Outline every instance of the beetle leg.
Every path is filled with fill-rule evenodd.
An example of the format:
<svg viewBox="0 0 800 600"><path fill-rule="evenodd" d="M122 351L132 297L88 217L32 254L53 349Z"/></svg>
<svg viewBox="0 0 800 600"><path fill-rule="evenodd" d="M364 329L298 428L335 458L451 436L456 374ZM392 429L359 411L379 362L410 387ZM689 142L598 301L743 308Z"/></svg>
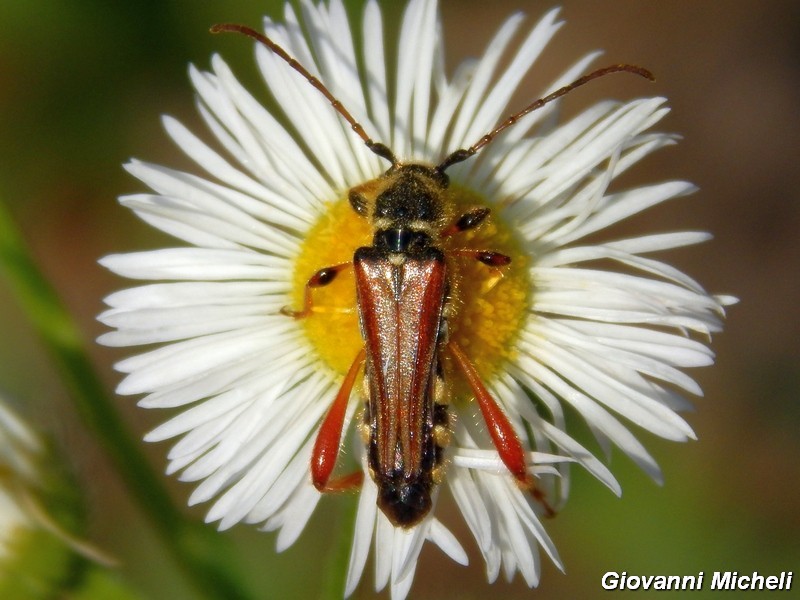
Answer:
<svg viewBox="0 0 800 600"><path fill-rule="evenodd" d="M479 261L490 268L490 274L484 282L482 286L483 293L487 293L495 287L503 277L503 272L502 267L509 265L512 259L508 256L494 251L463 248L450 250L452 254L463 256Z"/></svg>
<svg viewBox="0 0 800 600"><path fill-rule="evenodd" d="M359 470L352 473L330 480L321 488L317 487L318 490L323 493L334 493L351 491L361 487L364 479L364 474L362 470Z"/></svg>
<svg viewBox="0 0 800 600"><path fill-rule="evenodd" d="M503 276L502 270L498 269L511 263L511 257L494 251L471 249L452 249L451 253L474 259L490 267L493 275L484 287L484 292L492 289ZM441 231L440 236L443 239L477 227L490 215L490 209L485 207L478 207L470 210L463 214L453 223Z"/></svg>
<svg viewBox="0 0 800 600"><path fill-rule="evenodd" d="M305 286L303 309L299 311L295 311L288 307L281 308L280 313L298 319L308 317L313 311L313 307L312 290L330 284L342 270L352 266L352 262L349 262L323 268L316 272L308 281Z"/></svg>
<svg viewBox="0 0 800 600"><path fill-rule="evenodd" d="M471 249L453 249L451 253L472 258L490 267L500 267L505 266L511 263L511 257L501 253L492 251Z"/></svg>
<svg viewBox="0 0 800 600"><path fill-rule="evenodd" d="M361 349L349 369L344 379L337 395L324 419L317 435L311 458L311 471L313 484L320 492L340 491L356 485L361 482L354 479L354 474L329 482L330 477L333 471L339 451L342 432L347 405L359 370L365 358L365 350Z"/></svg>
<svg viewBox="0 0 800 600"><path fill-rule="evenodd" d="M459 219L443 230L440 234L441 238L449 237L458 233L477 227L490 213L490 209L483 207L479 207L471 210L460 216Z"/></svg>
<svg viewBox="0 0 800 600"><path fill-rule="evenodd" d="M458 366L462 372L475 396L493 442L502 461L521 487L529 491L533 496L544 508L547 516L554 516L555 512L546 500L543 493L536 487L535 480L528 471L525 461L525 453L521 443L512 425L505 414L486 388L481 379L474 365L455 342L449 341L448 347Z"/></svg>

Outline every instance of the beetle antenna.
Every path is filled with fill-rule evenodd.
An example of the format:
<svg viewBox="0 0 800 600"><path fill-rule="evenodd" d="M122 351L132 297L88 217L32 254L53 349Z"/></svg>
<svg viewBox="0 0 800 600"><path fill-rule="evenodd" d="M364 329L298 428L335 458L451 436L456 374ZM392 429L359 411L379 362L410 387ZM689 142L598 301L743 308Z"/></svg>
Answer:
<svg viewBox="0 0 800 600"><path fill-rule="evenodd" d="M320 80L311 74L308 70L281 47L266 36L251 28L244 25L226 23L213 25L209 30L213 34L227 32L240 33L255 40L265 46L301 75L328 100L334 109L345 119L352 129L364 142L371 152L391 162L393 166L397 165L398 161L390 149L382 143L373 141L366 133L362 126Z"/></svg>
<svg viewBox="0 0 800 600"><path fill-rule="evenodd" d="M443 172L448 168L471 157L484 147L493 141L497 135L514 124L526 115L563 96L575 89L595 79L617 72L630 72L655 82L655 78L651 72L644 68L628 64L617 64L596 70L557 90L546 96L535 101L520 111L511 115L492 131L483 136L478 142L468 148L456 150L445 158L436 168L439 172Z"/></svg>

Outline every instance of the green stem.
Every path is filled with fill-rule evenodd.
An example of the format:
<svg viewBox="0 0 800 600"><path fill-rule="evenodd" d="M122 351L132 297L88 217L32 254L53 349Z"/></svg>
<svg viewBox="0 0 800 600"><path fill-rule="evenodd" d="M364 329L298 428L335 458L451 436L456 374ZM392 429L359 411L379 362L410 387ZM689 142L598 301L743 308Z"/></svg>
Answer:
<svg viewBox="0 0 800 600"><path fill-rule="evenodd" d="M243 599L253 597L244 591L241 578L234 571L228 540L206 527L188 519L175 507L162 484L162 478L156 475L140 451L140 442L131 435L95 373L88 358L83 340L76 326L60 301L55 291L34 263L5 206L0 201L0 267L25 311L53 357L68 388L79 414L107 452L142 510L161 536L162 541L195 585L202 598Z"/></svg>

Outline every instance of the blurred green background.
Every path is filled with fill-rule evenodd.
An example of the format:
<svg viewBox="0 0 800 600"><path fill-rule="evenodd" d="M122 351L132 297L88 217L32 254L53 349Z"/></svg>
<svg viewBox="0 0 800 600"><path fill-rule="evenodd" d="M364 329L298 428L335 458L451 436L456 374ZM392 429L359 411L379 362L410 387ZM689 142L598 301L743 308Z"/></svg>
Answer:
<svg viewBox="0 0 800 600"><path fill-rule="evenodd" d="M626 186L680 177L697 183L701 192L650 211L613 234L702 228L715 234L713 243L672 253L666 258L700 280L712 292L738 295L742 303L730 309L726 331L714 339L718 365L694 373L706 392L690 419L700 441L682 446L640 436L662 464L667 484L660 489L617 454L611 464L625 491L619 500L584 473L576 471L573 495L564 513L546 524L566 564L566 577L545 561L541 588L533 593L519 581L486 586L482 561L459 517L443 518L470 552L471 567L458 567L434 548L423 550L411 598L554 597L614 597L600 588L601 575L609 570L640 574L692 574L722 570L771 574L800 566L800 486L798 479L800 403L800 276L800 169L796 168L800 138L800 4L791 0L719 2L567 1L561 3L566 24L517 98L520 105L587 50L605 49L604 62L632 62L650 68L659 78L654 86L626 77L610 77L574 94L563 103L566 117L602 98L665 94L673 111L660 128L684 135L684 141L651 157L625 177ZM94 319L105 295L128 284L99 268L96 259L108 253L163 246L167 241L116 204L116 196L144 189L120 167L130 156L178 167L190 166L161 130L159 116L168 112L200 131L186 69L190 62L206 69L211 53L220 51L251 90L261 94L248 40L208 35L208 25L226 20L259 26L261 14L279 16L281 3L267 0L142 0L135 2L88 0L6 0L0 4L0 190L38 260L90 341L103 331ZM7 287L0 281L0 389L55 438L82 483L90 509L89 539L122 561L122 574L148 598L192 598L190 589L172 565L108 461L74 413L57 373ZM278 556L272 536L241 526L228 533L264 598L316 597L323 582L333 526L344 499L326 500L295 547ZM450 70L463 58L479 54L504 18L518 8L535 20L551 7L550 2L445 0L442 7ZM117 399L131 429L140 435L164 420L166 414L136 409L134 398ZM119 379L110 366L127 353L91 346L93 361L111 391ZM146 448L156 470L163 470L166 443ZM174 501L183 506L191 487L169 481ZM371 571L354 597L372 597ZM186 509L200 520L206 507Z"/></svg>

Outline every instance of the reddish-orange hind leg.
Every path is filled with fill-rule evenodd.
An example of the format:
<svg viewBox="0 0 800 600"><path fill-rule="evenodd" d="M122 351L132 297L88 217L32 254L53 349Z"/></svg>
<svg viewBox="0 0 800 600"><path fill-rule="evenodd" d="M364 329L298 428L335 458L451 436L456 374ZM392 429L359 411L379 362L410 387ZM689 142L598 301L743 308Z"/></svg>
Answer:
<svg viewBox="0 0 800 600"><path fill-rule="evenodd" d="M547 516L554 516L555 512L546 500L543 493L536 487L534 478L528 472L525 461L525 453L518 437L507 417L486 388L472 363L455 342L449 341L448 346L458 366L464 375L475 396L493 442L499 454L502 461L517 481L519 485L530 492L546 511Z"/></svg>
<svg viewBox="0 0 800 600"><path fill-rule="evenodd" d="M365 356L365 352L363 348L356 357L347 373L336 397L322 423L316 439L311 458L311 471L313 484L320 492L333 492L344 491L359 486L363 480L363 475L361 471L329 481L339 453L342 432L348 401L358 373Z"/></svg>

